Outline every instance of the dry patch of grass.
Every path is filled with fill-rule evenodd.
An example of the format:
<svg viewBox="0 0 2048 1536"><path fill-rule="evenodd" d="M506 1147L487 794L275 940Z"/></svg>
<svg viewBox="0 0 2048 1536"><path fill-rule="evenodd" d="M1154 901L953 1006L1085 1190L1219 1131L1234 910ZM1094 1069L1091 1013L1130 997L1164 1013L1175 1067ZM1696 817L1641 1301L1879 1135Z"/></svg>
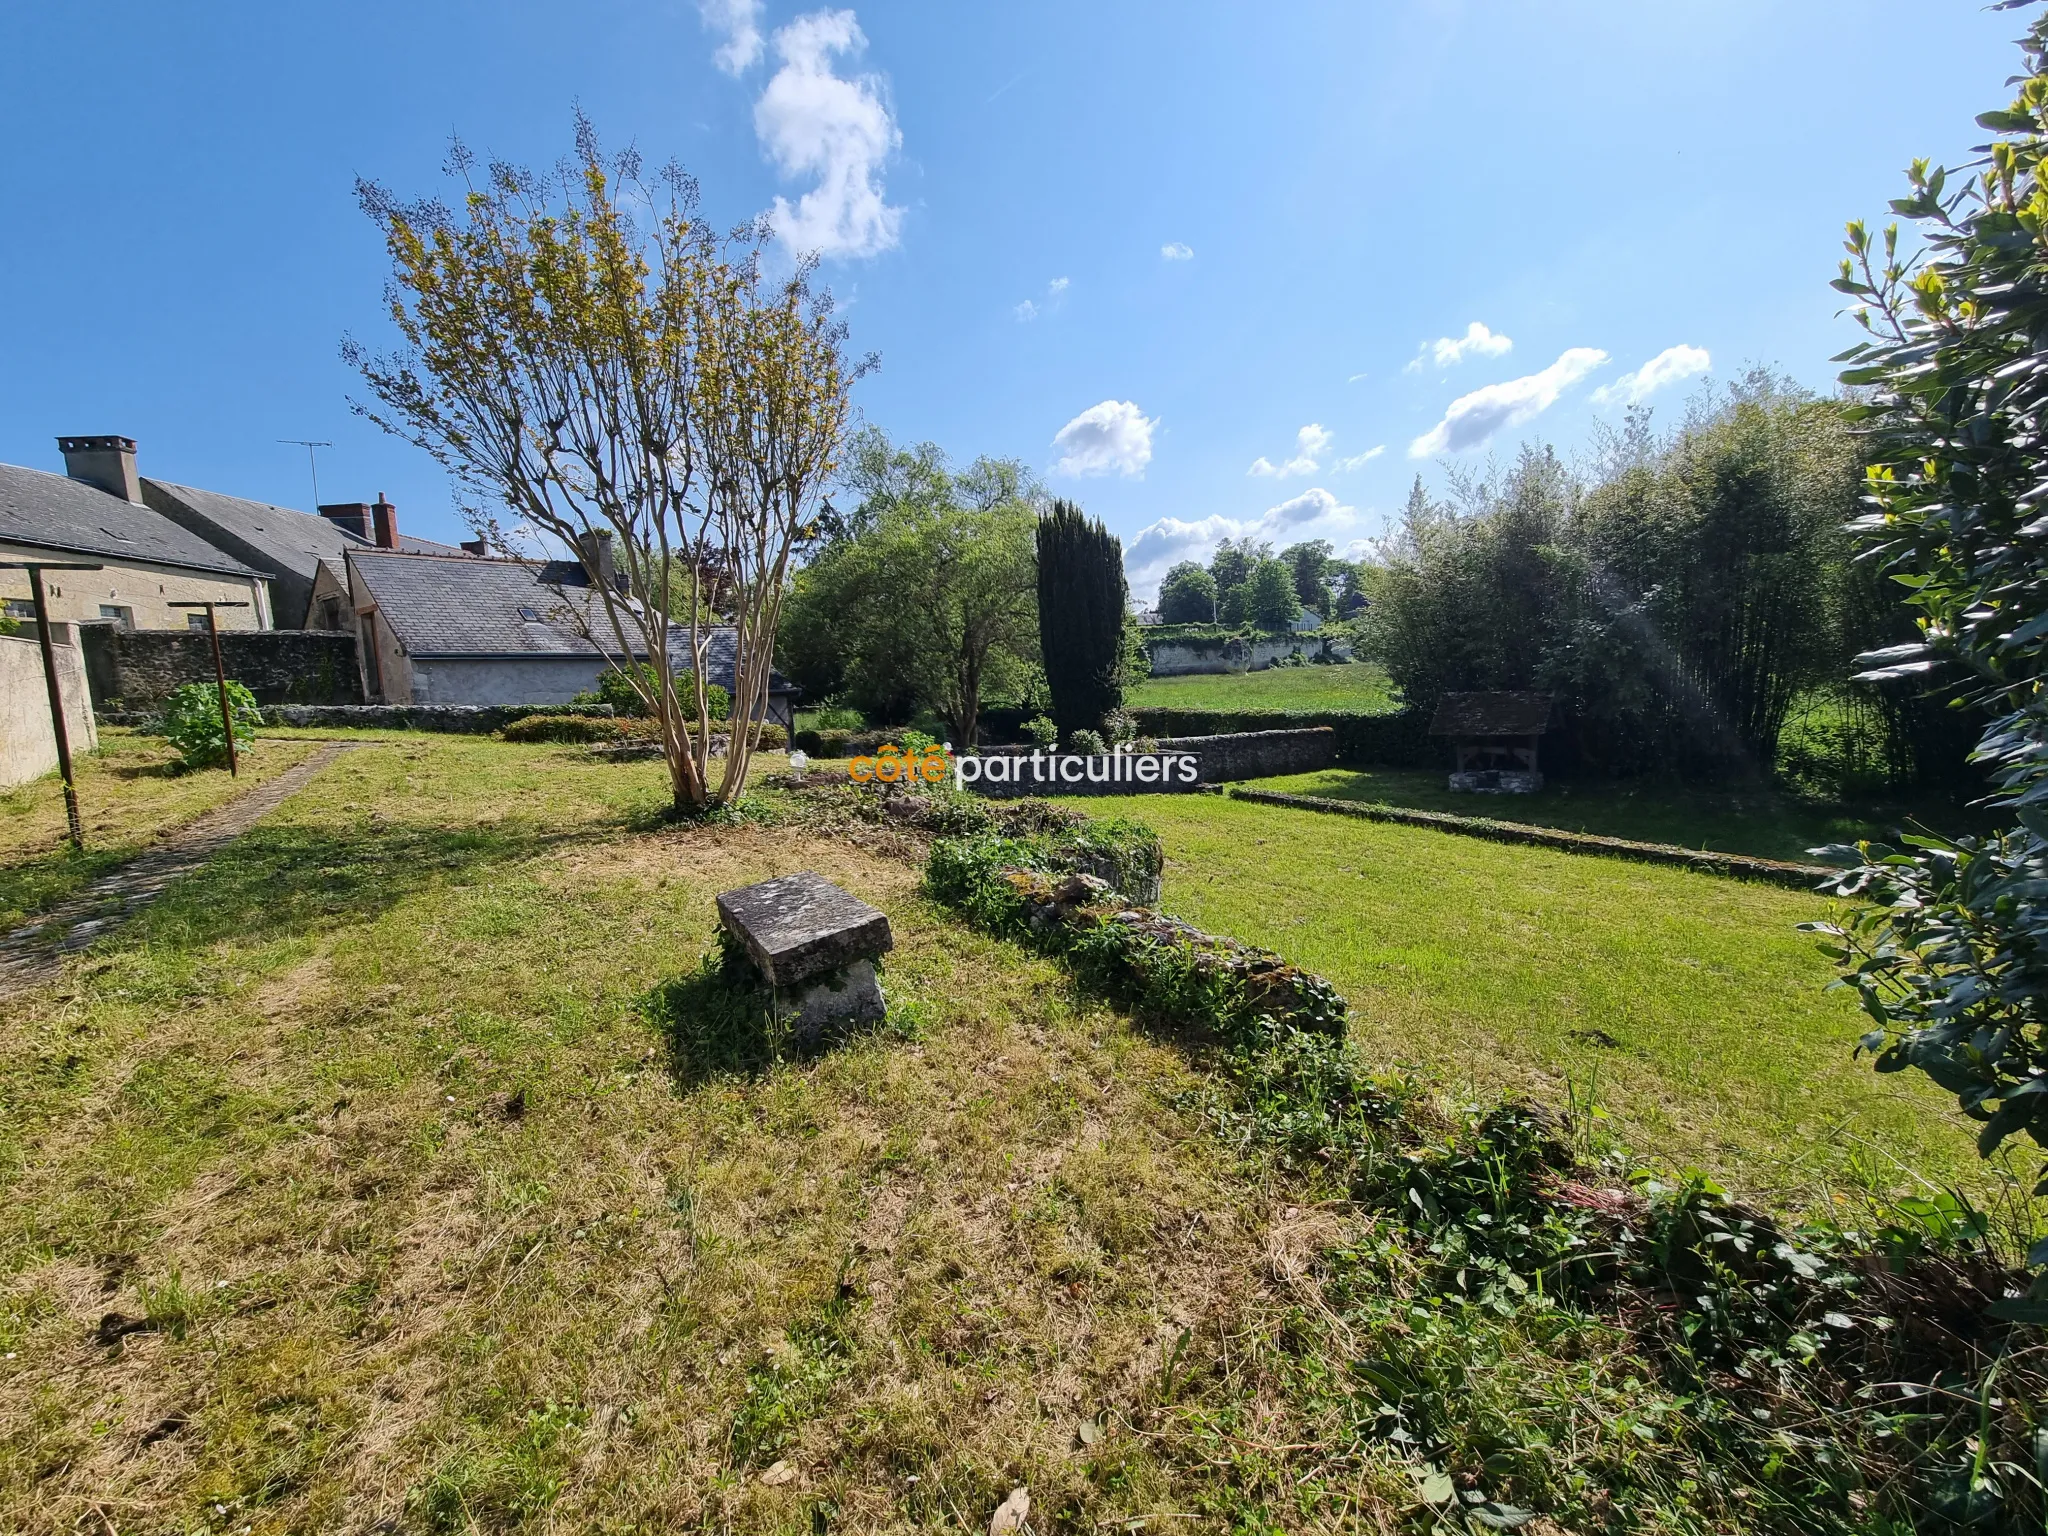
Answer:
<svg viewBox="0 0 2048 1536"><path fill-rule="evenodd" d="M737 1529L980 1527L1010 1487L1030 1485L1039 1530L1186 1516L1324 1522L1295 1508L1278 1335L1335 1226L1223 1153L1185 1107L1197 1081L1180 1052L1077 996L1053 967L961 930L922 902L885 832L832 837L748 825L645 831L660 800L659 765L595 765L579 751L425 739L353 756L0 1026L0 1525L26 1530ZM640 1000L693 967L711 940L717 889L812 867L889 910L897 933L885 1027L816 1058L694 1080Z"/></svg>
<svg viewBox="0 0 2048 1536"><path fill-rule="evenodd" d="M219 769L186 772L175 750L162 739L110 727L101 733L101 750L74 759L86 848L82 853L70 847L60 779L54 774L0 793L0 929L14 926L189 822L304 760L317 748L308 742L263 740L243 756L239 778Z"/></svg>

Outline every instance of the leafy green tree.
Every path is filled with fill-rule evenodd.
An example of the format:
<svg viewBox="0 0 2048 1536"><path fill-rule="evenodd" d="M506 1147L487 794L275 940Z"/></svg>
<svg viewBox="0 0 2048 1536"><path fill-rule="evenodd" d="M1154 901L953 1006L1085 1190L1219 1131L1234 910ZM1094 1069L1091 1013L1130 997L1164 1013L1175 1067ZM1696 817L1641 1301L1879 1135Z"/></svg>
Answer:
<svg viewBox="0 0 2048 1536"><path fill-rule="evenodd" d="M2036 19L2022 42L2025 67L2010 105L1976 119L1996 136L1974 173L1955 176L1922 160L1909 168L1910 193L1891 207L1916 225L1922 258L1901 258L1896 225L1883 231L1881 251L1862 222L1851 223L1838 289L1852 297L1870 338L1844 355L1843 382L1867 394L1851 413L1872 441L1865 511L1853 531L1907 592L1919 618L1919 638L1868 656L1871 678L1927 679L1948 663L1968 673L1971 699L1992 713L1975 755L1990 767L2010 829L1978 839L1920 838L1903 850L1860 844L1861 862L1836 887L1868 903L1848 925L1815 924L1875 1026L1863 1041L1880 1070L1926 1072L1980 1128L1978 1150L1987 1157L2018 1134L2048 1148L2048 692L2048 520L2041 505L2048 466L2048 375L2039 362L2048 306L2040 275L2048 260L2048 19ZM2048 1324L2048 1270L2040 1271L2028 1296L1992 1306L2005 1318ZM2048 1241L2031 1251L2030 1264L2048 1265Z"/></svg>
<svg viewBox="0 0 2048 1536"><path fill-rule="evenodd" d="M1036 512L1027 499L1031 483L1014 465L983 459L957 477L935 446L895 451L876 435L865 435L859 447L868 489L846 533L819 553L795 580L785 615L783 646L794 678L825 696L845 693L876 714L902 716L921 706L941 715L962 748L976 744L983 702L993 695L1016 698L1028 690L1036 654L1037 620L1033 558Z"/></svg>
<svg viewBox="0 0 2048 1536"><path fill-rule="evenodd" d="M1285 562L1274 558L1260 561L1253 569L1246 590L1247 617L1258 629L1275 632L1289 631L1300 617L1302 606L1296 594L1293 569Z"/></svg>
<svg viewBox="0 0 2048 1536"><path fill-rule="evenodd" d="M1058 499L1037 523L1037 580L1040 647L1053 718L1063 740L1071 740L1076 730L1100 731L1105 717L1122 706L1124 632L1129 600L1120 542L1099 520L1088 518L1076 504Z"/></svg>
<svg viewBox="0 0 2048 1536"><path fill-rule="evenodd" d="M1327 541L1315 540L1296 544L1281 551L1279 558L1290 567L1296 596L1301 606L1313 610L1323 621L1334 618L1336 605L1331 586L1333 567L1341 567L1341 562L1335 561L1333 548Z"/></svg>
<svg viewBox="0 0 2048 1536"><path fill-rule="evenodd" d="M1158 607L1161 621L1170 624L1206 624L1216 622L1217 592L1215 580L1200 564L1185 560L1171 567L1161 583Z"/></svg>
<svg viewBox="0 0 2048 1536"><path fill-rule="evenodd" d="M1254 566L1260 561L1271 557L1271 546L1246 537L1235 540L1227 539L1221 542L1210 559L1209 570L1219 592L1247 584Z"/></svg>

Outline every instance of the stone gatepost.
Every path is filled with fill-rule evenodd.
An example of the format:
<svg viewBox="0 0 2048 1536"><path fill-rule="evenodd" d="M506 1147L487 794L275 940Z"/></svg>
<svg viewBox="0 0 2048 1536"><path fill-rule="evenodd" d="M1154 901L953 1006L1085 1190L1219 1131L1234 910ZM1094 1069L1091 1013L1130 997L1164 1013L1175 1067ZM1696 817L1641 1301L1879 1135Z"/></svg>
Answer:
<svg viewBox="0 0 2048 1536"><path fill-rule="evenodd" d="M887 915L814 873L805 871L718 895L717 904L722 926L742 947L773 993L776 1017L788 1021L798 1042L814 1043L828 1027L878 1022L884 1017L884 999L873 962L894 946Z"/></svg>

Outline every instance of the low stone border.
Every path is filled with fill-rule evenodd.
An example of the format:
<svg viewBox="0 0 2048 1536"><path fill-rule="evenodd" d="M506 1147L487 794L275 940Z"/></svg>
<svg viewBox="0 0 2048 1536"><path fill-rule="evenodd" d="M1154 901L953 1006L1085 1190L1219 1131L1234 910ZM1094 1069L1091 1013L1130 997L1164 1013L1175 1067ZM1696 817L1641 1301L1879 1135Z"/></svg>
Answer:
<svg viewBox="0 0 2048 1536"><path fill-rule="evenodd" d="M1681 867L1698 871L1754 880L1810 891L1820 881L1840 873L1835 868L1573 832L1527 824L1231 786L1225 789L1230 798L1374 821L1422 827L1500 842L1539 846L1565 851Z"/></svg>

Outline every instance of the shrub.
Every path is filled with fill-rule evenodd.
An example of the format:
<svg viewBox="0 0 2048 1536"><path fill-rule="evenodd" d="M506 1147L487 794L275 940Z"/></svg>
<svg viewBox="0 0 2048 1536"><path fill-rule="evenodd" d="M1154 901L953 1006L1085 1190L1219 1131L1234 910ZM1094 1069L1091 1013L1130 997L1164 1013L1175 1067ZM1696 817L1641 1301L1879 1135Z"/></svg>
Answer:
<svg viewBox="0 0 2048 1536"><path fill-rule="evenodd" d="M757 745L760 750L771 751L782 751L788 748L790 741L789 734L784 726L771 722L759 725Z"/></svg>
<svg viewBox="0 0 2048 1536"><path fill-rule="evenodd" d="M656 670L651 663L637 663L628 671L615 666L607 668L599 677L594 691L576 695L571 701L571 706L584 708L598 704L610 705L620 715L646 716L649 712L633 682L635 676L651 692L659 686ZM685 720L696 720L696 705L692 673L680 672L675 675L675 686ZM710 683L705 691L712 721L724 721L730 716L729 692L720 685Z"/></svg>
<svg viewBox="0 0 2048 1536"><path fill-rule="evenodd" d="M1096 730L1083 728L1073 731L1069 738L1069 750L1078 753L1100 754L1109 750L1102 734Z"/></svg>
<svg viewBox="0 0 2048 1536"><path fill-rule="evenodd" d="M499 734L504 741L518 743L590 743L612 740L621 734L620 724L613 719L580 715L547 715L535 714L507 724Z"/></svg>
<svg viewBox="0 0 2048 1536"><path fill-rule="evenodd" d="M846 707L832 707L821 709L817 715L817 730L856 732L866 728L866 720L859 710Z"/></svg>
<svg viewBox="0 0 2048 1536"><path fill-rule="evenodd" d="M219 685L196 682L180 686L165 701L162 730L189 769L213 766L227 762L227 739L223 723ZM261 723L261 713L253 696L243 684L230 680L225 684L237 751L243 750L253 743L256 729Z"/></svg>
<svg viewBox="0 0 2048 1536"><path fill-rule="evenodd" d="M1051 749L1057 742L1057 727L1049 717L1040 715L1024 721L1021 728L1024 735L1031 744L1041 749Z"/></svg>

